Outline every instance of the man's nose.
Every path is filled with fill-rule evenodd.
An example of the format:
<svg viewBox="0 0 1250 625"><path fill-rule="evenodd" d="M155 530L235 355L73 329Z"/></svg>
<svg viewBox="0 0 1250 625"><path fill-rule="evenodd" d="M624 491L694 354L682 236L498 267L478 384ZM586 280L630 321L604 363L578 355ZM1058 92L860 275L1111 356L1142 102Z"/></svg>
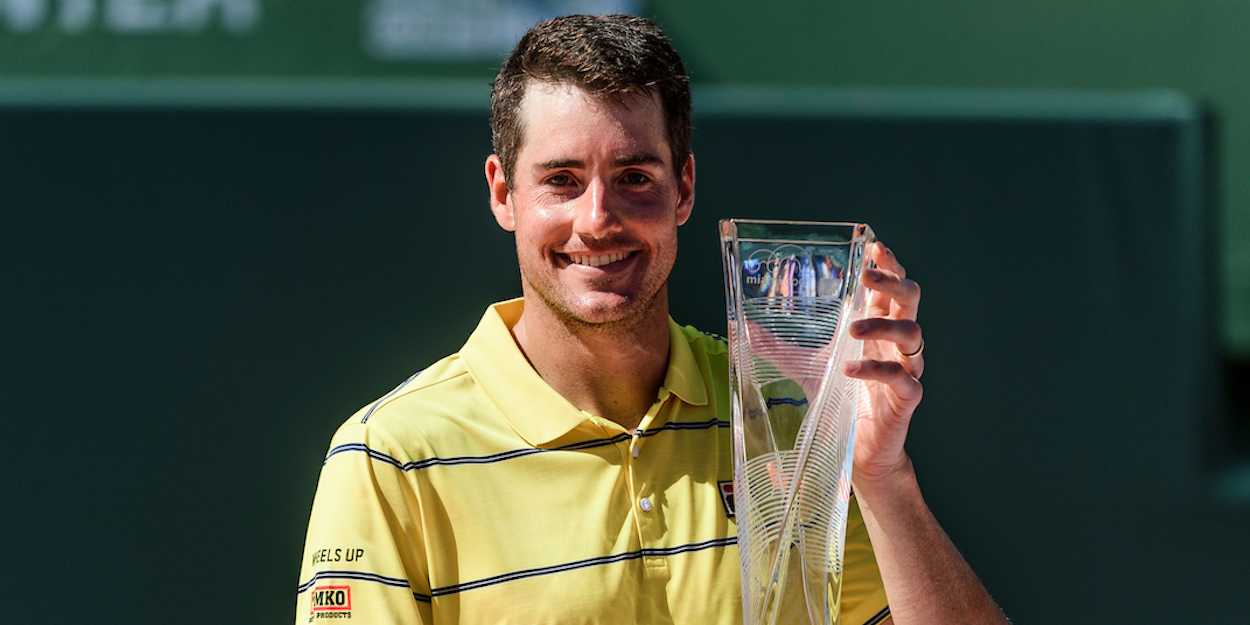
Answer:
<svg viewBox="0 0 1250 625"><path fill-rule="evenodd" d="M578 199L573 229L580 236L597 239L605 237L620 231L622 227L609 184L598 178L594 178L589 183L586 189Z"/></svg>

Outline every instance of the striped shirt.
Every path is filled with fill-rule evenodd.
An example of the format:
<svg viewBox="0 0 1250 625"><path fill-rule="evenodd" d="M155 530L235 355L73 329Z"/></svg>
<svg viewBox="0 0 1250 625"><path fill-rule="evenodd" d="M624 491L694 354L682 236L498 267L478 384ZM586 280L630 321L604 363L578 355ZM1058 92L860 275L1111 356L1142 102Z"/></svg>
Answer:
<svg viewBox="0 0 1250 625"><path fill-rule="evenodd" d="M727 352L724 341L670 321L671 346L667 377L653 405L635 432L577 409L540 379L518 349L508 329L521 316L521 300L491 306L460 352L443 359L349 419L337 432L324 462L308 530L298 592L296 623L330 620L371 623L741 623L739 565L733 514ZM876 623L889 615L884 593L859 512L853 503L846 550L842 623Z"/></svg>

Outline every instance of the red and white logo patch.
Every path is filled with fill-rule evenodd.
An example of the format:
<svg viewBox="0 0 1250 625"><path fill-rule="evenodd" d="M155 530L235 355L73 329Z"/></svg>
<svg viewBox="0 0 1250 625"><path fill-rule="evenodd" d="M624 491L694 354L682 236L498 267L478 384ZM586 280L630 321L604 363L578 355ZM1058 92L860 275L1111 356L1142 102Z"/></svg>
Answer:
<svg viewBox="0 0 1250 625"><path fill-rule="evenodd" d="M718 485L723 505L728 518L735 518L734 496L734 485L732 481L719 481Z"/></svg>
<svg viewBox="0 0 1250 625"><path fill-rule="evenodd" d="M310 614L314 614L319 612L340 611L351 611L351 594L349 586L343 585L341 586L319 586L313 589L310 602L311 606Z"/></svg>

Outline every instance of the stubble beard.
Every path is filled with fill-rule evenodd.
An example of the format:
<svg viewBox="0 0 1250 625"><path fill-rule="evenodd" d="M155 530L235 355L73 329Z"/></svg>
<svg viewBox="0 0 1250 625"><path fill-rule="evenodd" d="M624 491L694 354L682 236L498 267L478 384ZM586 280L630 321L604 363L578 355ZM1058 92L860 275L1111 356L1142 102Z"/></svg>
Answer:
<svg viewBox="0 0 1250 625"><path fill-rule="evenodd" d="M562 288L554 281L543 279L541 286L523 272L522 277L528 292L535 294L543 303L570 332L579 334L589 332L634 336L637 329L655 314L657 307L667 300L667 279L672 268L671 264L660 276L651 277L644 281L636 297L625 296L625 301L617 307L625 309L623 315L614 315L612 310L604 311L596 310L595 313L607 312L610 317L604 320L589 319L570 305L573 298L561 298L557 292Z"/></svg>

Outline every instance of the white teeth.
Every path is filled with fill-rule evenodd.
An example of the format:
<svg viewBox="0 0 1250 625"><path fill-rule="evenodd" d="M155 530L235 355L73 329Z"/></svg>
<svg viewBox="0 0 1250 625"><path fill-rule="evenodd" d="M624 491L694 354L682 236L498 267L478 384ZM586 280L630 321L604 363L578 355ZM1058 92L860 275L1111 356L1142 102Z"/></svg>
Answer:
<svg viewBox="0 0 1250 625"><path fill-rule="evenodd" d="M569 258L576 264L597 267L616 262L622 260L629 255L626 253L615 253L604 255L569 255Z"/></svg>

